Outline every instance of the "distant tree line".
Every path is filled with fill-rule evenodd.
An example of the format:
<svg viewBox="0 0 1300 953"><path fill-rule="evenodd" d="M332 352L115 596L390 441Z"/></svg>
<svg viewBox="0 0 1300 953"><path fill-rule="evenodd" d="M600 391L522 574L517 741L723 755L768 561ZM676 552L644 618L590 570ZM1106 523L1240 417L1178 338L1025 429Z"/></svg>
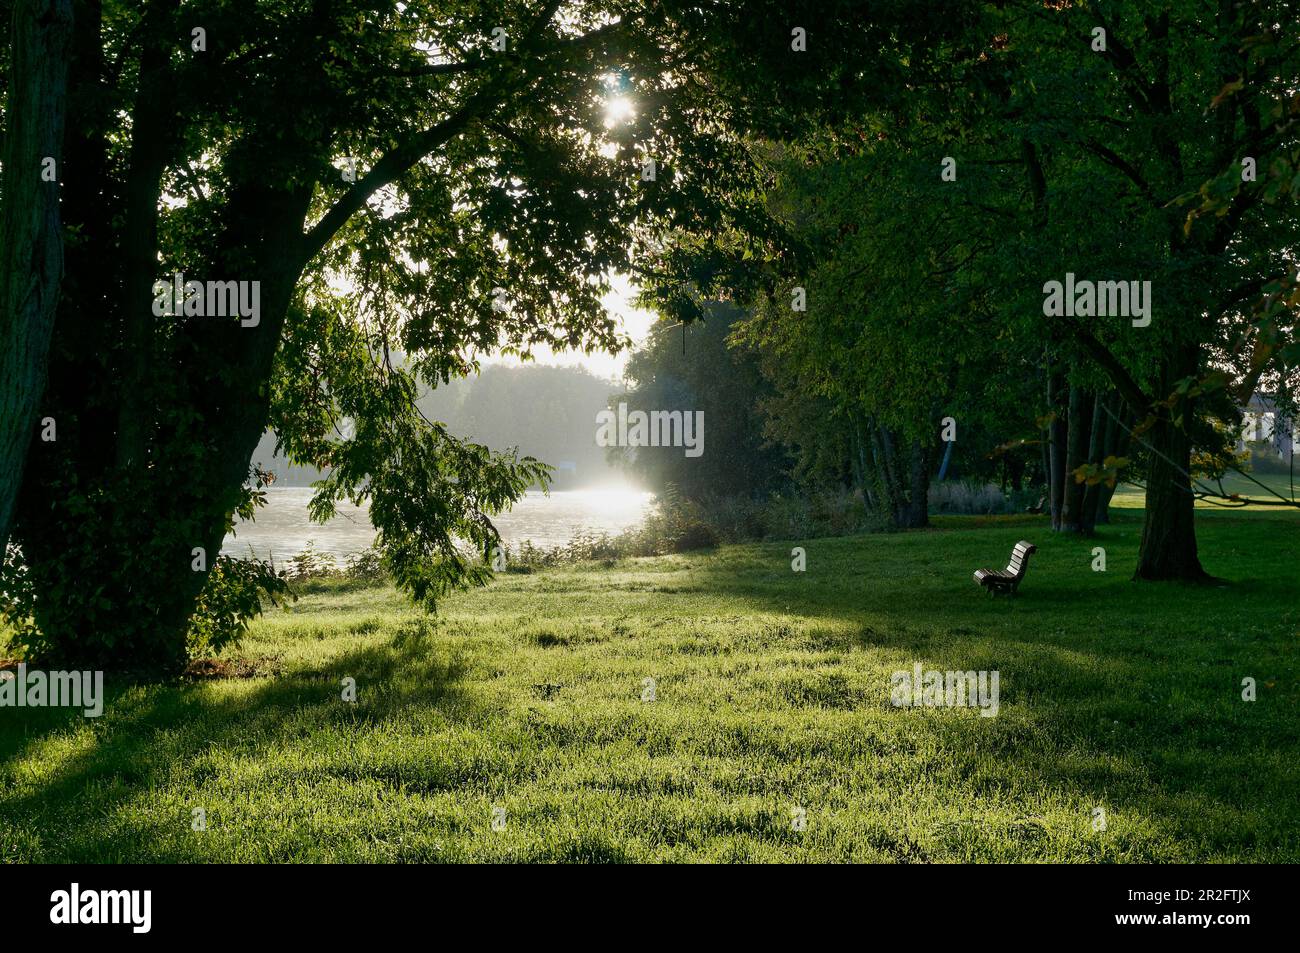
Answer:
<svg viewBox="0 0 1300 953"><path fill-rule="evenodd" d="M774 493L805 496L831 490L852 491L887 524L902 528L926 525L928 489L935 478L997 484L1009 493L1047 485L1050 471L1046 443L1036 438L1006 446L1006 432L1032 431L1038 406L1031 382L1024 385L1019 412L1012 409L986 376L972 372L956 379L969 392L964 409L944 441L945 390L936 388L930 407L922 409L922 426L908 427L886 414L900 393L881 393L874 414L850 412L811 382L812 367L800 368L796 355L826 357L814 321L792 325L790 337L778 348L754 338L762 316L724 301L702 302L698 320L688 325L659 322L627 363L627 389L609 396L609 406L704 413L706 451L695 459L678 447L611 447L610 458L653 490L662 491L672 485L681 496L699 501L726 495L762 499ZM904 371L880 357L863 357L881 373L900 374Z"/></svg>

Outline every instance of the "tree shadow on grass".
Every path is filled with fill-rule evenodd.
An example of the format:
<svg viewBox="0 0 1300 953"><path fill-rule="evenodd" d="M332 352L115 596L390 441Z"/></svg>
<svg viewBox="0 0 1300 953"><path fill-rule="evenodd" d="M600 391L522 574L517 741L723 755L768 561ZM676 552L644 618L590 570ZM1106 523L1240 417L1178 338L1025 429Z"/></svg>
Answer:
<svg viewBox="0 0 1300 953"><path fill-rule="evenodd" d="M873 588L860 593L791 585L788 574L755 583L755 575L700 569L691 586L733 599L739 625L771 626L761 615L785 616L779 630L754 641L797 645L805 638L813 681L799 680L785 694L794 720L826 705L843 710L855 703L887 711L885 726L906 730L898 739L864 726L861 745L827 733L820 743L797 731L776 732L774 764L791 764L817 754L830 784L884 766L960 805L942 830L923 828L900 859L1037 859L1059 857L1063 840L1077 860L1232 859L1295 855L1295 771L1297 744L1293 722L1240 703L1231 677L1263 643L1211 636L1245 610L1253 626L1270 611L1232 594L1218 605L1191 594L1194 627L1169 626L1149 588L1085 576L1069 584L1049 571L1017 600L988 601L966 577L930 574L920 591L911 578L870 578ZM452 790L479 797L487 779L517 781L511 759L448 762L436 746L409 758L392 750L377 758L326 755L302 742L329 735L345 746L382 739L387 721L425 710L443 720L507 718L475 706L464 687L465 665L432 650L418 624L377 645L339 655L324 664L219 692L203 685L135 689L117 694L103 724L88 723L66 713L27 712L0 736L4 756L23 759L23 768L2 770L0 840L18 837L14 850L0 843L0 857L43 860L196 859L231 856L229 841L195 843L174 793L218 796L240 811L265 784L288 792L284 803L267 796L251 803L253 813L219 837L267 837L257 859L357 857L376 837L403 859L424 856L425 845L396 846L411 816L388 812L389 799ZM971 712L898 710L888 706L888 672L914 663L941 670L1000 669L1002 715L983 720ZM819 665L851 652L872 652L878 684L828 680ZM345 809L322 827L311 826L318 791L343 792ZM594 848L569 855L538 847L537 859L611 859L604 834L590 836ZM1070 609L1080 599L1101 594L1097 618L1119 617L1108 630ZM1110 838L1083 838L1093 805L1111 814ZM358 705L340 702L340 681L349 675L359 681ZM880 827L881 842L911 844L908 832ZM141 807L170 793L171 804L151 816ZM1271 605L1280 596L1277 579L1259 582ZM1039 818L1041 802L1058 804L1051 821ZM90 728L85 738L67 732L73 724ZM282 806L291 822L266 817ZM674 612L666 598L654 612Z"/></svg>
<svg viewBox="0 0 1300 953"><path fill-rule="evenodd" d="M870 651L881 671L869 693L893 720L915 718L919 712L892 708L886 699L890 671L910 671L918 661L926 671L1000 671L1001 715L985 719L968 712L938 711L908 726L918 743L936 747L951 770L945 783L977 810L1008 796L1030 805L1044 796L1078 804L1077 859L1183 859L1300 856L1300 807L1292 794L1300 778L1300 741L1293 716L1297 667L1282 643L1287 638L1276 607L1287 606L1291 585L1274 571L1217 592L1193 586L1139 584L1073 570L1062 576L1065 553L1039 569L1034 585L1013 599L990 599L955 571L936 579L923 574L868 576L862 589L838 593L787 578L765 588L704 570L696 581L701 590L727 596L754 613L801 620L812 650L831 654ZM982 830L974 819L963 849L988 859L1002 839L1023 840L1024 856L1032 858L1061 831L1040 831L1036 821L1019 831ZM1265 669L1277 676L1273 693L1253 705L1241 699L1240 676ZM1096 806L1111 814L1112 838L1080 839Z"/></svg>
<svg viewBox="0 0 1300 953"><path fill-rule="evenodd" d="M436 709L446 716L466 716L475 708L460 686L467 668L460 656L432 651L423 624L404 625L388 642L342 653L317 666L293 669L276 678L172 683L109 689L103 719L85 719L76 711L49 709L7 709L0 738L0 800L8 823L0 822L0 859L26 859L34 847L42 860L94 862L117 858L137 860L148 857L149 826L124 830L105 821L152 790L179 780L200 786L216 772L208 755L213 751L270 762L280 747L321 731L380 725L388 719ZM357 680L357 702L342 699L344 678ZM34 790L16 797L2 793L30 785ZM28 778L48 766L51 773L33 784ZM189 817L169 820L188 829ZM46 832L65 839L50 844ZM85 836L65 838L73 830Z"/></svg>

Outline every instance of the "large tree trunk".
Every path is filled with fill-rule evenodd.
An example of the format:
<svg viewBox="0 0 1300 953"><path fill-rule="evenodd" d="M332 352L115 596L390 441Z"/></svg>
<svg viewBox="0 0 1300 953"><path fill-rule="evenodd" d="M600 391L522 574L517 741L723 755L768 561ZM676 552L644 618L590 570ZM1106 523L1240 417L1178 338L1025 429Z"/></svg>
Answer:
<svg viewBox="0 0 1300 953"><path fill-rule="evenodd" d="M74 483L67 498L50 493L45 483L66 464L66 458L46 460L23 481L21 536L28 564L36 568L39 592L34 615L49 648L44 661L70 667L128 668L150 673L176 673L186 660L188 622L220 551L230 514L240 501L250 458L267 424L269 393L253 381L267 379L297 273L265 274L262 319L258 328L238 329L247 337L236 341L214 321L194 328L192 368L230 368L226 382L209 373L195 373L190 390L175 390L189 422L181 429L173 417L163 417L167 438L150 441L147 457L107 473L104 486L91 489ZM98 633L114 632L111 652L101 640L88 647L78 635L93 626ZM103 580L97 600L82 598L80 580ZM112 553L118 569L110 575L95 571L106 553ZM203 567L194 569L194 549L203 550ZM196 452L208 458L199 467L193 463Z"/></svg>
<svg viewBox="0 0 1300 953"><path fill-rule="evenodd" d="M241 327L237 319L192 318L173 337L174 358L152 368L172 399L152 404L127 439L147 438L142 451L121 456L108 440L105 457L86 452L87 442L98 439L86 421L71 428L70 438L35 456L23 482L17 529L37 596L33 611L41 634L43 660L62 667L127 668L153 673L176 672L185 663L189 620L218 555L231 512L240 501L250 458L268 420L271 370L293 292L302 268L300 228L310 202L310 186L277 187L250 181L235 188L228 201L227 227L214 243L204 267L211 275L261 282L261 315L257 326ZM67 378L48 398L73 421L86 413L85 389ZM204 550L202 569L194 569L194 549ZM115 560L115 572L102 572L104 558ZM65 339L61 346L74 353L85 349ZM133 308L150 308L149 297L131 304ZM121 310L109 310L106 320L121 320ZM87 275L69 275L74 284L88 281ZM86 588L85 579L96 579L97 589ZM86 631L100 636L87 645Z"/></svg>
<svg viewBox="0 0 1300 953"><path fill-rule="evenodd" d="M120 312L124 318L122 392L118 407L116 457L117 468L124 470L145 459L153 416L153 394L157 325L162 319L152 314L153 286L158 278L158 221L163 179L172 150L170 106L173 80L169 78L169 59L173 50L165 25L168 13L163 5L151 5L140 22L143 41L135 105L132 111L132 133L122 226L122 276Z"/></svg>
<svg viewBox="0 0 1300 953"><path fill-rule="evenodd" d="M1186 432L1162 415L1150 432L1151 459L1146 494L1146 516L1142 534L1135 578L1150 580L1205 580L1207 576L1199 562L1194 525L1194 501L1190 481L1191 442ZM1183 412L1190 418L1190 407Z"/></svg>
<svg viewBox="0 0 1300 953"><path fill-rule="evenodd" d="M66 101L66 82L72 31L72 0L18 0L13 11L11 61L0 189L0 557L7 542L29 448L35 434L38 407L46 382L47 360L63 268L63 253L58 191ZM53 181L46 181L47 160L54 161Z"/></svg>
<svg viewBox="0 0 1300 953"><path fill-rule="evenodd" d="M900 452L898 435L885 426L869 420L867 427L872 452L871 457L873 463L867 484L877 487L882 513L893 527L904 529L928 526L928 496L930 480L930 455L924 442L918 439L907 445L907 454Z"/></svg>

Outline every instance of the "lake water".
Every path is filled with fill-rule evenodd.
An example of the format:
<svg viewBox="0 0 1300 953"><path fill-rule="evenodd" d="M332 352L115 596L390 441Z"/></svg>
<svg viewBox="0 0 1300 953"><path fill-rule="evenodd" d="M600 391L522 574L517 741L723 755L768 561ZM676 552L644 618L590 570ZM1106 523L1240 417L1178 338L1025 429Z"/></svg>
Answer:
<svg viewBox="0 0 1300 953"><path fill-rule="evenodd" d="M225 539L222 552L235 556L248 556L250 551L259 558L273 558L277 563L303 551L310 539L318 552L333 555L341 565L347 555L369 548L375 535L366 509L341 502L336 517L322 526L309 521L307 505L314 492L310 487L267 487L267 505L259 509L255 522L238 521L234 533ZM504 541L513 546L527 539L542 548L563 545L580 532L616 534L641 523L653 502L653 494L619 487L553 492L547 495L531 490L509 511L493 519Z"/></svg>

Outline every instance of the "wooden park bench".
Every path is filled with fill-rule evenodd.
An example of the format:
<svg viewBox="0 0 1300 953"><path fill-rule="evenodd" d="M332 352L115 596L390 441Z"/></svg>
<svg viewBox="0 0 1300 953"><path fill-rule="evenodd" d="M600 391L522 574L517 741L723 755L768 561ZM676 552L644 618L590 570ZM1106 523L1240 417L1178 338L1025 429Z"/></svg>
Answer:
<svg viewBox="0 0 1300 953"><path fill-rule="evenodd" d="M1026 574L1029 556L1036 552L1036 546L1022 539L1013 549L1009 564L1005 570L979 569L973 574L974 580L991 594L1002 592L1014 594Z"/></svg>

